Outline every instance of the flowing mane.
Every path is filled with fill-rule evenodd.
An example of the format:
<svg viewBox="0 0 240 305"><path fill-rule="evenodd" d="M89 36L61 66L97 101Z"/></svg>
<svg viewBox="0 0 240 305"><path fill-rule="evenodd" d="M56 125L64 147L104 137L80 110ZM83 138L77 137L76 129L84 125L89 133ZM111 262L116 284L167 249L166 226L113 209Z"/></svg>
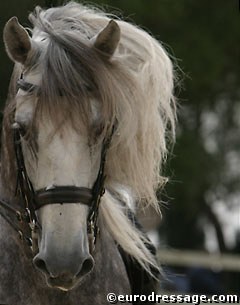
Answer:
<svg viewBox="0 0 240 305"><path fill-rule="evenodd" d="M67 120L77 129L89 132L92 128L90 118L94 110L97 116L99 132L98 140L105 138L111 128L115 125L115 133L106 159L106 193L101 204L101 216L116 241L142 265L148 270L150 265L155 265L153 258L144 244L144 238L127 218L125 208L130 206L140 208L146 205L152 205L158 210L159 206L155 191L164 184L166 179L161 175L161 168L167 154L167 143L169 139L174 138L175 122L175 102L173 94L174 80L172 64L166 52L160 43L144 31L132 24L116 19L121 31L121 38L117 49L110 61L105 60L104 56L100 56L99 51L89 47L90 43L98 33L113 17L101 11L71 1L66 6L45 10L38 8L29 18L33 25L32 36L33 41L45 40L49 42L48 46L44 52L36 48L29 59L28 64L28 69L39 69L42 74L42 79L40 84L41 96L38 100L35 112L35 120L42 116L51 118L57 127ZM10 189L14 189L15 179L11 176L14 171L13 157L14 153L12 145L7 138L11 132L12 117L15 109L15 102L14 97L16 92L15 83L20 74L20 69L18 65L13 75L9 96L9 102L5 112L3 132L3 144L2 167L3 183ZM89 104L89 96L96 100L96 109L92 109ZM64 95L68 97L64 103L58 102L58 95Z"/></svg>

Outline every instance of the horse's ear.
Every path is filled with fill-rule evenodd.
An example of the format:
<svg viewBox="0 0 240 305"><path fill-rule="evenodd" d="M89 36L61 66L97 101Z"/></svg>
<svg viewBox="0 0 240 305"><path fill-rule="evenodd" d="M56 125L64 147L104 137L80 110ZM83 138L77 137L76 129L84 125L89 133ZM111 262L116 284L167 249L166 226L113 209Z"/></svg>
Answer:
<svg viewBox="0 0 240 305"><path fill-rule="evenodd" d="M94 40L94 47L102 52L106 56L109 58L113 55L118 45L120 38L120 28L117 23L113 20L110 20L108 24L97 36L93 38Z"/></svg>
<svg viewBox="0 0 240 305"><path fill-rule="evenodd" d="M4 28L3 35L4 44L9 57L15 62L18 62L24 64L31 49L31 41L29 36L27 32L19 23L17 17L12 17L6 24Z"/></svg>

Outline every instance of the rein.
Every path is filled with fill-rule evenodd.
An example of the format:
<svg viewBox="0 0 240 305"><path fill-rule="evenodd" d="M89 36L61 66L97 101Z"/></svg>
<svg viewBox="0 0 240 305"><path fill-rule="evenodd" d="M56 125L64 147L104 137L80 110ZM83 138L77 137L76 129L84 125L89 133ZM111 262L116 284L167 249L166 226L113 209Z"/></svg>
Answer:
<svg viewBox="0 0 240 305"><path fill-rule="evenodd" d="M15 215L18 225L15 221L0 210L0 214L12 227L19 235L20 239L27 243L25 244L31 248L33 255L37 250L38 237L37 230L40 226L37 219L36 210L48 204L79 203L89 206L89 211L87 221L87 230L90 242L89 243L90 249L94 250L99 231L98 220L99 207L101 199L105 192L104 184L106 179L105 172L105 165L107 152L109 148L115 128L114 125L108 137L103 140L101 152L100 165L97 177L93 185L92 189L84 187L68 186L54 186L50 188L35 190L34 189L26 170L22 148L21 139L21 128L18 123L13 123L13 140L16 160L17 172L17 178L16 195L20 195L24 211L16 209L10 203L4 200L0 199L0 207ZM21 78L17 82L19 88L25 91L31 92L35 91L37 86L31 84L24 81L21 74Z"/></svg>

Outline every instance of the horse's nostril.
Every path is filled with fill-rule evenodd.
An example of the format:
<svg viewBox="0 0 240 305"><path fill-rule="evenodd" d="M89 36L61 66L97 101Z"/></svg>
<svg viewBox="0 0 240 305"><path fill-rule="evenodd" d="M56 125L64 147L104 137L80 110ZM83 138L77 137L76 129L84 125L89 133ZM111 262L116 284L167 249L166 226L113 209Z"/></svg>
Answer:
<svg viewBox="0 0 240 305"><path fill-rule="evenodd" d="M73 278L81 278L88 274L93 268L94 264L94 260L91 256L87 255L85 259L79 260L79 262L75 264L71 264L72 260L69 264L64 264L64 261L57 261L57 258L53 259L50 260L49 257L45 257L44 255L38 254L33 260L34 266L43 273L49 278L54 279L62 282L66 282L70 280L72 281ZM76 270L80 270L79 272Z"/></svg>
<svg viewBox="0 0 240 305"><path fill-rule="evenodd" d="M38 269L46 274L49 274L46 264L44 260L39 258L35 258L37 259L34 259L34 264L37 269L38 267Z"/></svg>
<svg viewBox="0 0 240 305"><path fill-rule="evenodd" d="M80 271L77 276L80 277L82 277L87 274L92 270L94 265L92 257L88 257L90 258L85 259L82 265L82 267Z"/></svg>

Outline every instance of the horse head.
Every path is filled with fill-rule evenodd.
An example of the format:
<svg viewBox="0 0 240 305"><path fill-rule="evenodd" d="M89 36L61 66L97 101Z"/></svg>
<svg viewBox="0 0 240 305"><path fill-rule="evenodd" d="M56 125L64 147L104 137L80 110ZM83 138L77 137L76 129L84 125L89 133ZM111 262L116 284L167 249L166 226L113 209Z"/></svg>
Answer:
<svg viewBox="0 0 240 305"><path fill-rule="evenodd" d="M94 79L94 69L88 70L74 52L84 47L81 40L73 40L76 33L73 29L66 34L62 41L56 41L59 37L57 30L49 29L44 25L46 31L33 31L32 38L28 33L19 23L15 16L9 20L4 29L4 41L8 55L15 62L18 72L18 87L14 98L15 102L12 125L15 130L19 135L19 143L15 143L23 154L24 164L17 164L20 168L24 165L28 180L31 185L34 199L32 216L36 221L38 237L38 250L33 260L35 267L45 274L48 285L64 290L72 289L90 273L94 266L94 259L92 255L92 242L89 238L89 226L96 223L89 223L89 213L99 213L96 209L103 192L103 162L105 162L106 145L104 136L99 135L105 127L98 117L98 109L96 81ZM116 22L112 20L95 36L90 38L82 55L89 58L92 53L92 57L102 56L103 61L108 61L112 57L120 39L120 29ZM64 43L73 44L65 50ZM55 54L51 48L55 48Z"/></svg>

